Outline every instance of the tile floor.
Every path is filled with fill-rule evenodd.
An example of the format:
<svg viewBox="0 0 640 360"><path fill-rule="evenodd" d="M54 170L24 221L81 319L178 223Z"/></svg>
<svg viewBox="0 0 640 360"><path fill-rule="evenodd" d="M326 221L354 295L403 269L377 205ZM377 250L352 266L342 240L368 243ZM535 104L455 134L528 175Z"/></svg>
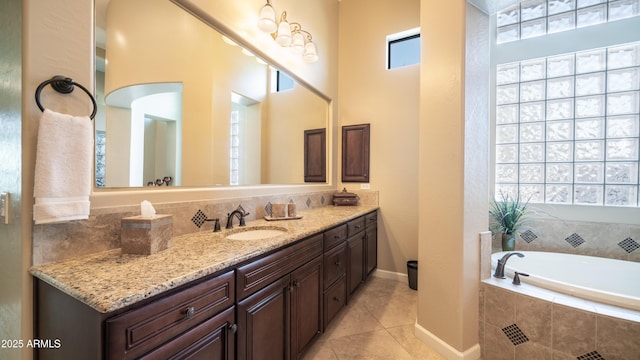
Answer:
<svg viewBox="0 0 640 360"><path fill-rule="evenodd" d="M362 359L373 360L377 359L386 360L414 359L429 360L441 360L445 359L414 336L414 328L416 313L417 292L410 289L406 283L371 276L368 281L351 299L349 303L333 321L314 345L304 356L303 360L341 360Z"/></svg>

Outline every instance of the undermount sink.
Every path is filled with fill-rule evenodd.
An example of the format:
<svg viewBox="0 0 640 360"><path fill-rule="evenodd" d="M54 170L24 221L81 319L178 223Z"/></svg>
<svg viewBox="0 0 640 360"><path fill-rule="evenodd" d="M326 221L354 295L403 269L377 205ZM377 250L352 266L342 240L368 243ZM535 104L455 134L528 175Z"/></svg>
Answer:
<svg viewBox="0 0 640 360"><path fill-rule="evenodd" d="M287 228L273 227L267 228L249 228L239 229L230 234L226 236L226 239L233 240L260 240L267 239L281 235L287 232Z"/></svg>

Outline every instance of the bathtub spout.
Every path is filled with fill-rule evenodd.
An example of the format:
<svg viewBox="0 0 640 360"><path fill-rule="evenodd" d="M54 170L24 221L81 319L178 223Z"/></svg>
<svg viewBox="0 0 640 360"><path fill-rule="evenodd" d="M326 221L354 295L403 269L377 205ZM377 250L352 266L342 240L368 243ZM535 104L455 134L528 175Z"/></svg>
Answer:
<svg viewBox="0 0 640 360"><path fill-rule="evenodd" d="M497 278L503 279L506 278L504 274L504 271L507 261L511 255L516 255L521 258L524 257L524 254L516 252L510 252L506 254L502 257L502 258L498 260L495 272L493 276Z"/></svg>

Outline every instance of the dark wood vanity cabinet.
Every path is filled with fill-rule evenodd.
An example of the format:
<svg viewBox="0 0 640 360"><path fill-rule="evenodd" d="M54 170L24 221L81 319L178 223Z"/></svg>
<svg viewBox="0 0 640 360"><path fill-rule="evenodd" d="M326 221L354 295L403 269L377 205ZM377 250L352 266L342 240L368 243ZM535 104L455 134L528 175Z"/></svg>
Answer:
<svg viewBox="0 0 640 360"><path fill-rule="evenodd" d="M368 277L377 267L377 220L378 212L374 211L364 216L365 220L365 277Z"/></svg>
<svg viewBox="0 0 640 360"><path fill-rule="evenodd" d="M36 280L36 326L35 337L46 339L59 339L62 347L54 349L38 349L35 357L39 359L151 359L166 358L197 359L205 357L209 359L235 359L235 299L234 270L221 274L209 276L114 313L102 314L40 280Z"/></svg>
<svg viewBox="0 0 640 360"><path fill-rule="evenodd" d="M322 331L322 264L320 255L314 260L286 276L269 285L238 303L238 320L237 359L297 359L312 342Z"/></svg>
<svg viewBox="0 0 640 360"><path fill-rule="evenodd" d="M234 272L230 271L226 273L201 282L174 294L164 296L149 304L110 318L106 321L107 359L136 359L149 352L167 358L187 350L190 344L200 344L200 351L210 351L213 349L208 345L212 340L205 330L215 330L222 351L229 353L228 343L234 341L225 339L229 333L220 327L232 327L234 323L233 309L234 301ZM214 318L218 314L223 315L219 318ZM186 344L184 349L179 345Z"/></svg>
<svg viewBox="0 0 640 360"><path fill-rule="evenodd" d="M323 312L324 310L323 323L325 329L335 317L340 310L346 305L347 297L346 285L347 279L346 275L348 264L348 252L346 240L348 235L347 224L345 223L325 231L323 240L324 254L323 258L324 264L324 276L323 283L324 287Z"/></svg>
<svg viewBox="0 0 640 360"><path fill-rule="evenodd" d="M324 235L324 327L326 328L342 308L346 305L351 294L355 293L377 266L377 210L326 231Z"/></svg>
<svg viewBox="0 0 640 360"><path fill-rule="evenodd" d="M238 268L237 275L239 285L237 291L240 300L237 305L238 320L237 359L297 359L322 331L323 270L322 251L322 233ZM272 282L273 277L278 279Z"/></svg>
<svg viewBox="0 0 640 360"><path fill-rule="evenodd" d="M348 238L347 243L348 252L347 285L348 296L355 293L377 266L377 211L375 211L348 222L347 227Z"/></svg>
<svg viewBox="0 0 640 360"><path fill-rule="evenodd" d="M365 230L366 218L367 215L352 220L347 223L348 237L348 255L349 259L347 271L348 294L349 296L355 292L365 281L367 273L365 270L366 248L367 242Z"/></svg>
<svg viewBox="0 0 640 360"><path fill-rule="evenodd" d="M36 337L62 340L63 348L38 350L35 357L42 359L284 359L299 359L347 303L349 295L360 286L377 266L377 210L239 265L222 273L211 275L115 312L102 314L40 280L36 280Z"/></svg>

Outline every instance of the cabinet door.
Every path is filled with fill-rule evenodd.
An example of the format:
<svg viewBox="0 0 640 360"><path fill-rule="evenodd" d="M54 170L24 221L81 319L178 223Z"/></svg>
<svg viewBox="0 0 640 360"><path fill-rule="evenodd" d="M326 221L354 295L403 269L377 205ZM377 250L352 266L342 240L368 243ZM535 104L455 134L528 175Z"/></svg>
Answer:
<svg viewBox="0 0 640 360"><path fill-rule="evenodd" d="M364 281L364 258L365 234L361 233L347 241L348 245L348 258L349 260L347 270L347 276L348 294L351 295Z"/></svg>
<svg viewBox="0 0 640 360"><path fill-rule="evenodd" d="M141 360L150 359L167 359L216 360L235 359L235 327L234 323L235 315L235 308L231 307L223 312L207 320L201 324L193 328L167 343L140 358Z"/></svg>
<svg viewBox="0 0 640 360"><path fill-rule="evenodd" d="M365 276L369 276L377 266L377 227L375 224L367 227L366 232L366 257L365 261L366 267L366 271Z"/></svg>
<svg viewBox="0 0 640 360"><path fill-rule="evenodd" d="M369 183L369 174L370 124L363 124L361 125L343 126L342 131L342 182L360 182Z"/></svg>
<svg viewBox="0 0 640 360"><path fill-rule="evenodd" d="M292 358L298 359L315 338L321 334L322 330L322 309L323 287L323 267L322 256L319 256L308 264L298 269L291 274L291 278L293 289L291 296L291 350Z"/></svg>
<svg viewBox="0 0 640 360"><path fill-rule="evenodd" d="M286 275L269 285L243 300L237 304L238 320L237 349L237 358L241 360L263 359L267 360L278 359L289 359L290 337L290 276Z"/></svg>
<svg viewBox="0 0 640 360"><path fill-rule="evenodd" d="M308 130L304 130L304 182L326 182L326 131L325 127L320 129Z"/></svg>

